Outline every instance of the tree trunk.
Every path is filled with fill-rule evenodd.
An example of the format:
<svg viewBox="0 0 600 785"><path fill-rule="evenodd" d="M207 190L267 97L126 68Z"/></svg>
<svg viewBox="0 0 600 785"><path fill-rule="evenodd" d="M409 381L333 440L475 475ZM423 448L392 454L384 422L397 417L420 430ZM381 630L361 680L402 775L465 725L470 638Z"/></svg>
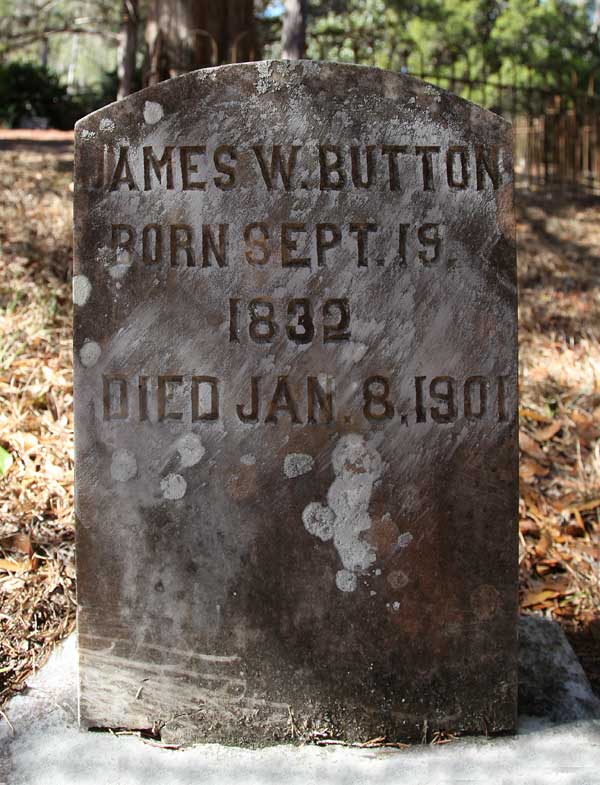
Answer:
<svg viewBox="0 0 600 785"><path fill-rule="evenodd" d="M307 0L285 0L285 10L283 19L282 34L282 59L301 59L305 56L306 50L306 30Z"/></svg>
<svg viewBox="0 0 600 785"><path fill-rule="evenodd" d="M120 35L117 62L117 69L119 84L117 98L120 99L132 93L135 78L138 24L139 19L138 10L138 0L123 0L123 23Z"/></svg>
<svg viewBox="0 0 600 785"><path fill-rule="evenodd" d="M254 11L254 0L151 0L146 28L146 39L149 53L147 83L153 84L176 75L200 68L223 63L255 60L259 58Z"/></svg>

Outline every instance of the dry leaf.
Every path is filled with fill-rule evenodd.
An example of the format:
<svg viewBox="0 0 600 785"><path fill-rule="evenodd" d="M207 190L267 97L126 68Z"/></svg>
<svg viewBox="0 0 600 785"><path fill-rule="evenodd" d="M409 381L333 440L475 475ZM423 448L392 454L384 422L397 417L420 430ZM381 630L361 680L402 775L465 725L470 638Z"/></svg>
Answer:
<svg viewBox="0 0 600 785"><path fill-rule="evenodd" d="M593 510L600 506L600 497L591 501L582 503L581 504L571 505L562 508L562 512L577 512L579 513Z"/></svg>
<svg viewBox="0 0 600 785"><path fill-rule="evenodd" d="M552 418L541 414L529 408L519 407L519 415L525 418L544 423L552 423Z"/></svg>
<svg viewBox="0 0 600 785"><path fill-rule="evenodd" d="M0 570L18 574L21 573L30 571L33 567L33 560L28 558L27 560L19 561L8 559L0 559Z"/></svg>
<svg viewBox="0 0 600 785"><path fill-rule="evenodd" d="M531 607L537 605L544 605L549 603L547 602L560 596L560 593L554 590L545 589L545 590L534 592L527 592L521 603L522 607Z"/></svg>
<svg viewBox="0 0 600 785"><path fill-rule="evenodd" d="M33 552L30 536L24 533L17 533L1 540L0 541L0 546L6 550L15 551L31 556Z"/></svg>
<svg viewBox="0 0 600 785"><path fill-rule="evenodd" d="M552 547L553 541L552 535L548 529L544 529L541 533L539 540L535 548L535 553L538 557L543 558L547 554L548 550Z"/></svg>
<svg viewBox="0 0 600 785"><path fill-rule="evenodd" d="M519 473L521 478L526 481L538 476L543 477L549 474L549 468L541 465L535 461L530 459L525 459L520 462Z"/></svg>
<svg viewBox="0 0 600 785"><path fill-rule="evenodd" d="M557 420L545 428L541 428L536 430L533 435L538 442L542 442L550 440L554 436L560 431L563 426L563 422L561 420Z"/></svg>
<svg viewBox="0 0 600 785"><path fill-rule="evenodd" d="M547 462L547 456L543 451L535 440L525 432L521 431L519 435L519 446L520 450L540 462L543 463Z"/></svg>

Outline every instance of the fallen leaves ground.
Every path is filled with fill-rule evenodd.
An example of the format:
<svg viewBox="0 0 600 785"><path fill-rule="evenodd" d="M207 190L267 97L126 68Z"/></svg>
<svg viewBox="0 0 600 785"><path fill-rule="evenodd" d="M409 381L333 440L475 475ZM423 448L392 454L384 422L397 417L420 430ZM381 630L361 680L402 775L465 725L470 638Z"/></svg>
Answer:
<svg viewBox="0 0 600 785"><path fill-rule="evenodd" d="M71 177L72 160L69 142L44 137L0 143L0 446L14 458L0 485L0 706L44 660L54 644L74 627L75 591L72 512L73 492L72 384L70 339ZM549 613L566 628L596 688L600 691L600 276L600 202L569 195L521 194L517 197L521 310L521 487L520 520L522 608Z"/></svg>

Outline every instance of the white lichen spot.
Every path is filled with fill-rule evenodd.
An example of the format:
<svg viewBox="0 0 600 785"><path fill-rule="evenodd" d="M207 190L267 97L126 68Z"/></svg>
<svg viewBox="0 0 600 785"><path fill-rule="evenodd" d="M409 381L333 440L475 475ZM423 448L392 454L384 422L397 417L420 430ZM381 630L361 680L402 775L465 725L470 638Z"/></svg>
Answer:
<svg viewBox="0 0 600 785"><path fill-rule="evenodd" d="M243 465L250 466L255 465L256 463L256 457L252 454L246 454L241 456L240 461Z"/></svg>
<svg viewBox="0 0 600 785"><path fill-rule="evenodd" d="M348 570L344 569L336 572L336 585L339 590L345 592L354 592L357 586L357 578L356 574Z"/></svg>
<svg viewBox="0 0 600 785"><path fill-rule="evenodd" d="M392 588L398 590L404 588L409 582L409 578L404 572L399 570L395 570L388 575L387 580Z"/></svg>
<svg viewBox="0 0 600 785"><path fill-rule="evenodd" d="M372 597L376 596L377 592L373 590L372 589L369 593L371 597Z"/></svg>
<svg viewBox="0 0 600 785"><path fill-rule="evenodd" d="M398 547L403 548L407 547L413 540L413 535L409 532L405 532L398 537L397 543Z"/></svg>
<svg viewBox="0 0 600 785"><path fill-rule="evenodd" d="M101 355L101 349L98 343L91 341L86 341L81 348L79 352L80 361L84 367L93 367L99 359Z"/></svg>
<svg viewBox="0 0 600 785"><path fill-rule="evenodd" d="M331 509L317 502L312 502L307 505L303 511L302 516L303 523L307 531L323 541L329 541L333 536L333 527L335 515Z"/></svg>
<svg viewBox="0 0 600 785"><path fill-rule="evenodd" d="M206 451L199 436L193 433L188 433L181 437L176 445L180 458L182 467L190 467L196 465L203 457Z"/></svg>
<svg viewBox="0 0 600 785"><path fill-rule="evenodd" d="M257 64L258 78L256 87L257 93L262 94L268 91L271 85L270 64L268 61L262 61Z"/></svg>
<svg viewBox="0 0 600 785"><path fill-rule="evenodd" d="M187 489L187 484L184 478L178 474L167 474L161 481L160 485L164 500L177 500L183 498Z"/></svg>
<svg viewBox="0 0 600 785"><path fill-rule="evenodd" d="M314 459L311 455L298 453L289 453L284 460L284 473L287 478L294 478L309 473L314 467Z"/></svg>
<svg viewBox="0 0 600 785"><path fill-rule="evenodd" d="M136 457L132 452L126 449L118 449L112 454L111 469L111 475L114 480L120 482L126 482L134 478L137 474L138 469Z"/></svg>
<svg viewBox="0 0 600 785"><path fill-rule="evenodd" d="M109 118L103 118L100 120L99 127L100 131L106 131L110 132L114 130L116 126L113 120Z"/></svg>
<svg viewBox="0 0 600 785"><path fill-rule="evenodd" d="M131 265L127 264L115 264L109 268L109 273L112 278L118 279L123 277L130 269Z"/></svg>
<svg viewBox="0 0 600 785"><path fill-rule="evenodd" d="M85 275L75 275L72 280L72 295L73 303L78 306L82 306L85 305L90 295L92 288L90 281Z"/></svg>
<svg viewBox="0 0 600 785"><path fill-rule="evenodd" d="M125 276L132 266L133 259L131 254L126 250L119 247L116 254L116 261L112 263L112 259L105 260L105 266L107 266L109 274L113 279L119 279Z"/></svg>
<svg viewBox="0 0 600 785"><path fill-rule="evenodd" d="M83 129L81 132L81 137L84 139L94 139L96 135L97 134L93 131L87 129Z"/></svg>
<svg viewBox="0 0 600 785"><path fill-rule="evenodd" d="M159 103L150 101L146 101L144 105L143 114L145 122L149 124L156 124L163 118L164 112L162 105Z"/></svg>
<svg viewBox="0 0 600 785"><path fill-rule="evenodd" d="M307 522L314 527L314 519L326 520L331 525L333 542L344 568L337 576L347 572L355 576L354 583L345 577L335 579L339 589L341 581L345 587L342 591L354 591L356 587L356 576L369 568L377 558L375 548L361 537L362 532L367 531L372 525L369 509L372 491L382 472L382 461L375 448L367 444L361 435L349 434L340 439L331 456L335 477L327 495L327 507L312 501L305 509L302 516L305 527L311 531ZM322 535L311 532L324 539Z"/></svg>

